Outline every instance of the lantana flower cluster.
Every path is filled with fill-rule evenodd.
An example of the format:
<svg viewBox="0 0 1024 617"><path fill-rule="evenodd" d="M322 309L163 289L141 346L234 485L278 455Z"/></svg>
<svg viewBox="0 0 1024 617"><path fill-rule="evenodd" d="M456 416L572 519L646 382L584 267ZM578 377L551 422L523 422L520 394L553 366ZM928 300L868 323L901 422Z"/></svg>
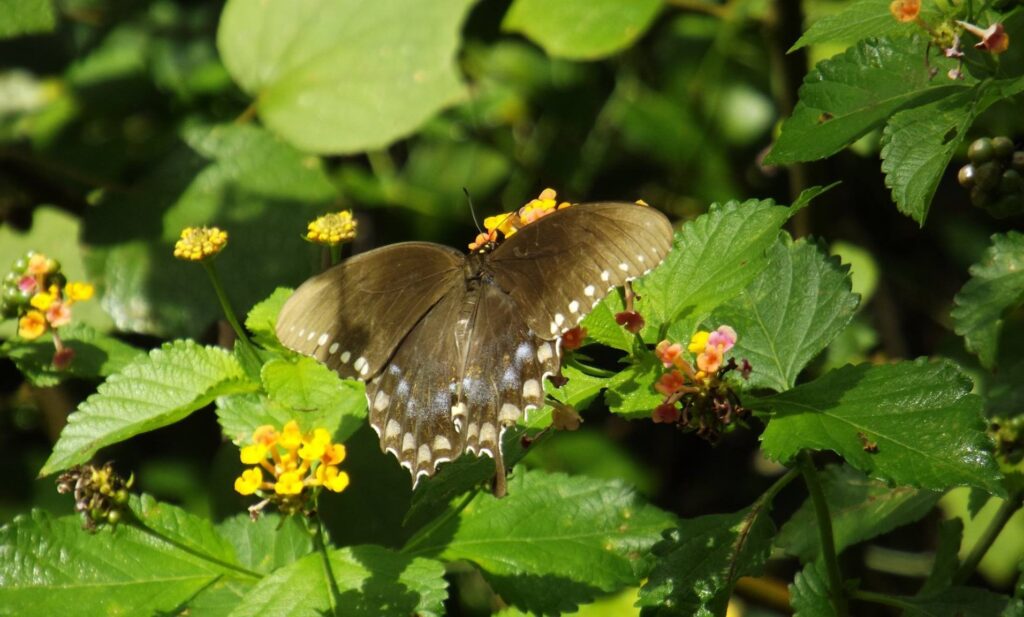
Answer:
<svg viewBox="0 0 1024 617"><path fill-rule="evenodd" d="M283 513L292 514L303 510L308 499L320 488L339 493L346 489L350 480L348 474L337 467L347 457L344 444L332 443L328 429L318 428L304 434L295 420L289 422L279 431L271 425L262 425L255 430L252 436L253 444L241 448L240 459L243 464L250 465L235 481L234 490L243 495L256 495L264 499L248 509L254 518L271 502Z"/></svg>
<svg viewBox="0 0 1024 617"><path fill-rule="evenodd" d="M512 236L521 228L554 212L571 206L570 202L557 202L557 192L551 188L545 188L537 198L532 200L518 210L489 217L484 220L484 226L487 231L479 234L469 246L470 251L478 251L499 240L499 233L505 238Z"/></svg>
<svg viewBox="0 0 1024 617"><path fill-rule="evenodd" d="M954 80L963 79L962 67L964 54L962 50L961 36L966 30L980 40L974 47L995 55L1004 53L1009 47L1010 38L1002 23L994 23L985 28L963 21L946 21L933 26L925 21L921 16L921 0L891 0L890 9L893 18L902 23L913 23L927 32L931 38L931 45L937 46L946 58L957 58L959 62L957 67L948 71L947 76ZM930 68L933 77L939 69ZM927 54L925 59L927 65Z"/></svg>
<svg viewBox="0 0 1024 617"><path fill-rule="evenodd" d="M681 343L664 340L657 344L655 353L667 371L660 378L653 388L665 397L663 403L654 410L652 417L655 422L677 424L682 428L697 430L698 435L715 440L737 417L747 413L723 378L728 372L739 369L744 378L749 375L750 365L745 359L741 368L732 357L726 361L726 354L736 345L737 333L729 325L723 325L713 331L697 331L685 348Z"/></svg>
<svg viewBox="0 0 1024 617"><path fill-rule="evenodd" d="M112 462L99 467L90 464L76 466L61 474L57 479L57 491L62 494L73 493L75 500L75 510L82 515L84 529L94 531L98 525L105 523L115 524L119 522L128 499L128 491L134 483L134 474L125 479L114 470Z"/></svg>
<svg viewBox="0 0 1024 617"><path fill-rule="evenodd" d="M173 252L174 257L186 261L203 261L216 255L226 246L228 239L228 233L216 227L186 227L181 233L175 244Z"/></svg>

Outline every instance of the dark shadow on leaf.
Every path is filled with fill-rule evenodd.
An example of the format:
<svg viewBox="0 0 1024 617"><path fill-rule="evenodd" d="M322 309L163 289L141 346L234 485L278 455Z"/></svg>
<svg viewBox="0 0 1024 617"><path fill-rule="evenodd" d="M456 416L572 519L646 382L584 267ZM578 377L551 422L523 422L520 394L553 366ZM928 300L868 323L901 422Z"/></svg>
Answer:
<svg viewBox="0 0 1024 617"><path fill-rule="evenodd" d="M340 593L339 601L335 614L348 617L405 616L415 614L421 600L421 595L408 587L400 580L400 576L412 562L412 558L373 546L357 546L351 548L352 557L369 571L370 575L363 582L360 589L339 589Z"/></svg>
<svg viewBox="0 0 1024 617"><path fill-rule="evenodd" d="M484 576L498 595L507 603L521 610L544 616L561 614L577 610L580 605L589 603L607 592L586 583L560 576L523 574L500 576L484 572Z"/></svg>

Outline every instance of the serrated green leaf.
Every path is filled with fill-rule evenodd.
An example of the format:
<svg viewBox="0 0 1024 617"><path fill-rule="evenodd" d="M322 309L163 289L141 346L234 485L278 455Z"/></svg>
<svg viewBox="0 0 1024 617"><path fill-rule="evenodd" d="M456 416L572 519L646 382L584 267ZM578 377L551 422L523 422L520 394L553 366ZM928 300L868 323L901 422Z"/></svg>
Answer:
<svg viewBox="0 0 1024 617"><path fill-rule="evenodd" d="M1007 234L992 235L992 243L982 260L970 268L971 278L954 298L955 306L951 314L957 334L964 337L967 349L977 354L982 365L991 369L995 364L998 351L999 334L1002 328L1004 315L1024 303L1024 234L1010 230Z"/></svg>
<svg viewBox="0 0 1024 617"><path fill-rule="evenodd" d="M932 79L924 60L927 37L917 35L907 38L873 38L862 41L842 54L818 63L807 75L799 91L799 101L791 117L784 122L781 132L765 161L770 164L783 164L821 159L833 154L884 123L898 110L962 91L975 80L969 78L954 82L944 78ZM956 64L954 60L931 57L930 62L943 75Z"/></svg>
<svg viewBox="0 0 1024 617"><path fill-rule="evenodd" d="M245 323L246 328L251 332L253 341L267 349L275 349L280 350L284 349L278 340L276 334L276 323L279 312L294 290L290 288L279 287L268 297L255 304L246 316Z"/></svg>
<svg viewBox="0 0 1024 617"><path fill-rule="evenodd" d="M455 58L461 23L474 0L437 0L426 3L413 0L383 0L367 4L356 0L310 0L268 3L257 0L229 0L222 15L216 43L227 68L238 84L253 97L261 119L268 127L303 150L321 153L350 153L379 148L416 130L428 119L463 95L463 86L456 71Z"/></svg>
<svg viewBox="0 0 1024 617"><path fill-rule="evenodd" d="M151 532L126 524L92 534L83 531L79 517L53 518L40 510L28 516L21 516L0 530L0 614L21 616L69 614L69 607L87 607L96 615L150 614L174 609L219 578L237 578L236 573L201 557Z"/></svg>
<svg viewBox="0 0 1024 617"><path fill-rule="evenodd" d="M138 497L130 496L128 507L142 525L184 549L209 561L225 566L240 566L233 547L217 530L208 519L198 517L176 506L158 501L150 495L144 494Z"/></svg>
<svg viewBox="0 0 1024 617"><path fill-rule="evenodd" d="M1019 617L1024 613L1024 601L976 587L948 587L933 595L909 598L900 598L901 602L908 605L903 614L906 617Z"/></svg>
<svg viewBox="0 0 1024 617"><path fill-rule="evenodd" d="M0 345L0 356L9 357L32 384L38 387L53 386L69 378L94 379L108 376L123 369L127 365L142 356L145 352L108 335L103 334L82 323L74 323L60 328L59 333L63 345L74 350L75 354L70 365L61 371L51 363L55 351L54 344L49 335L33 341L11 340Z"/></svg>
<svg viewBox="0 0 1024 617"><path fill-rule="evenodd" d="M605 401L611 411L628 418L649 418L656 407L663 402L665 396L654 390L654 385L665 370L659 361L651 354L645 354L635 363L630 365L608 380L605 395Z"/></svg>
<svg viewBox="0 0 1024 617"><path fill-rule="evenodd" d="M217 524L217 532L232 545L238 561L242 566L266 574L286 566L311 553L314 548L313 537L303 526L299 518L291 516L285 517L275 513L266 513L254 520L247 514L238 514Z"/></svg>
<svg viewBox="0 0 1024 617"><path fill-rule="evenodd" d="M641 590L638 605L643 607L642 615L724 615L732 589L739 577L759 574L768 558L775 528L768 513L768 504L760 500L752 506L732 514L709 515L682 521L679 527L666 532L665 539L654 547L653 551L658 560Z"/></svg>
<svg viewBox="0 0 1024 617"><path fill-rule="evenodd" d="M30 34L37 34L53 31L56 22L54 10L50 0L0 0L0 40Z"/></svg>
<svg viewBox="0 0 1024 617"><path fill-rule="evenodd" d="M891 0L859 0L843 7L836 13L816 21L788 51L792 52L808 45L830 42L852 43L868 37L888 37L909 36L919 32L916 24L900 22L894 19L890 11ZM940 13L934 3L927 1L921 3L920 17L927 23L935 23L941 20Z"/></svg>
<svg viewBox="0 0 1024 617"><path fill-rule="evenodd" d="M257 386L246 380L238 364L228 352L219 348L201 346L191 341L178 341L168 343L133 362L111 377L71 415L51 455L40 472L41 477L86 461L101 448L176 422L212 402L218 396L255 390Z"/></svg>
<svg viewBox="0 0 1024 617"><path fill-rule="evenodd" d="M293 410L306 412L323 411L340 404L350 404L349 398L355 398L345 391L353 389L333 371L313 358L301 357L293 361L276 359L266 363L262 368L261 377L264 389L271 400Z"/></svg>
<svg viewBox="0 0 1024 617"><path fill-rule="evenodd" d="M214 262L228 296L236 307L250 306L267 297L278 285L297 285L312 272L317 250L302 238L309 221L337 196L318 158L303 154L254 125L187 125L181 130L180 142L130 191L111 193L108 199L87 211L84 237L91 247L87 262L91 275L100 287L102 305L114 317L119 329L162 336L199 336L214 320L223 318L222 310L201 266L173 259L173 246L185 226L215 225L229 232L228 244Z"/></svg>
<svg viewBox="0 0 1024 617"><path fill-rule="evenodd" d="M585 425L580 430L560 432L553 438L531 446L522 464L532 468L538 468L548 472L558 472L608 480L620 479L645 496L651 496L662 480L648 465L642 463L617 439L601 430L589 430Z"/></svg>
<svg viewBox="0 0 1024 617"><path fill-rule="evenodd" d="M802 239L793 243L785 236L770 249L768 266L733 300L718 307L708 321L713 325L728 324L739 334L731 356L750 360L752 368L747 384L751 388L763 387L782 392L794 386L801 370L838 335L852 319L858 304L858 297L852 293L848 269L816 244Z"/></svg>
<svg viewBox="0 0 1024 617"><path fill-rule="evenodd" d="M563 0L554 4L543 0L516 0L509 9L502 24L503 30L522 33L540 46L551 56L580 60L593 60L613 54L628 47L646 31L662 7L662 0L632 0L626 3L619 0Z"/></svg>
<svg viewBox="0 0 1024 617"><path fill-rule="evenodd" d="M793 583L789 587L791 604L794 611L794 617L835 617L836 613L829 596L828 582L822 561L813 561L806 564L804 568L795 575Z"/></svg>
<svg viewBox="0 0 1024 617"><path fill-rule="evenodd" d="M788 461L803 448L831 450L841 455L849 464L873 477L898 484L939 490L961 485L976 486L997 494L1004 494L1000 473L991 453L991 442L984 430L980 397L971 394L972 382L949 361L931 362L920 360L895 364L846 366L786 392L765 398L745 397L744 404L754 409L773 412L761 438L763 450L773 460Z"/></svg>
<svg viewBox="0 0 1024 617"><path fill-rule="evenodd" d="M559 609L559 597L548 598L549 605L537 606L535 602L544 600L523 587L531 585L537 578L554 579L580 593L588 589L609 592L638 582L649 566L647 552L660 537L662 530L675 523L674 517L645 503L621 483L532 471L517 471L509 481L508 496L499 500L488 494L478 494L450 523L436 530L414 548L413 554L438 556L448 560L464 559L475 563L490 577L500 580L506 602L534 612L551 612Z"/></svg>
<svg viewBox="0 0 1024 617"><path fill-rule="evenodd" d="M743 203L731 202L717 207L683 226L675 236L674 247L662 264L636 285L639 295L643 297L642 313L647 320L649 329L656 330L667 324L670 332L678 340L688 340L694 327L713 309L738 294L768 263L766 251L775 242L780 228L795 211L768 200L762 201L751 200Z"/></svg>
<svg viewBox="0 0 1024 617"><path fill-rule="evenodd" d="M872 479L846 465L834 465L824 469L821 478L832 521L836 552L841 552L850 546L878 536L901 526L918 520L930 512L939 499L940 493L904 487L890 487L883 483ZM820 551L820 539L813 505L808 499L782 528L776 539L776 544L805 563L816 560Z"/></svg>
<svg viewBox="0 0 1024 617"><path fill-rule="evenodd" d="M632 350L635 339L634 335L629 332L615 321L614 315L624 310L623 299L619 293L614 292L607 295L584 319L581 325L587 329L588 337L605 345L628 352ZM639 306L643 315L643 300L641 298Z"/></svg>
<svg viewBox="0 0 1024 617"><path fill-rule="evenodd" d="M443 564L431 559L409 557L372 544L332 550L328 553L331 572L341 593L335 606L327 579L322 555L316 552L277 570L257 584L232 613L231 617L259 616L268 617L333 614L359 617L424 615L435 616L444 614L443 603L448 594Z"/></svg>

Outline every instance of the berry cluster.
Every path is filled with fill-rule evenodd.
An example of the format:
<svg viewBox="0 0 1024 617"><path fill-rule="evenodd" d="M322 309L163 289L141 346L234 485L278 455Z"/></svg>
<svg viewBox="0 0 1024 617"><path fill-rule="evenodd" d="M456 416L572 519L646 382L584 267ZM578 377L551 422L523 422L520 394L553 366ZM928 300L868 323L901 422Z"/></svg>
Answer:
<svg viewBox="0 0 1024 617"><path fill-rule="evenodd" d="M1003 218L1024 212L1024 183L1021 178L1024 173L1024 150L1016 150L1013 141L1007 137L1000 136L991 138L986 137L980 138L971 143L967 152L970 162L959 170L958 181L964 187L970 189L970 195L973 205L985 209L995 217Z"/></svg>
<svg viewBox="0 0 1024 617"><path fill-rule="evenodd" d="M102 466L97 466L90 464L76 466L61 474L57 480L57 491L62 494L73 493L75 500L75 510L82 515L83 528L90 531L95 531L98 525L105 523L116 525L121 519L123 510L128 500L128 491L134 483L134 474L125 479L113 469L113 464L109 462Z"/></svg>
<svg viewBox="0 0 1024 617"><path fill-rule="evenodd" d="M60 273L60 264L55 260L34 251L30 251L14 262L3 280L2 300L0 300L0 318L7 319L17 317L29 310L32 297L40 290L45 290L53 286L63 288L66 282L64 275Z"/></svg>

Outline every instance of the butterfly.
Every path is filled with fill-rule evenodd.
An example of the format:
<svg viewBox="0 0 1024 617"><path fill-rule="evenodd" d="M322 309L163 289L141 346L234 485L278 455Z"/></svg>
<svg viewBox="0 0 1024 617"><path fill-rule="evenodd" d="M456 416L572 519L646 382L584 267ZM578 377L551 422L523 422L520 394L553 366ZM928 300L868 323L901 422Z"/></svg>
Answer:
<svg viewBox="0 0 1024 617"><path fill-rule="evenodd" d="M501 436L528 412L545 404L544 379L560 374L561 336L578 324L612 289L648 272L665 258L672 246L673 230L667 218L655 209L630 203L602 202L560 209L524 226L500 242L489 242L468 254L443 245L423 242L406 242L381 247L350 258L303 283L283 306L276 325L277 336L286 347L319 360L343 377L365 381L370 423L379 436L381 449L392 454L411 473L414 488L421 478L433 475L440 464L466 453L491 456L496 466L496 486L505 484Z"/></svg>

